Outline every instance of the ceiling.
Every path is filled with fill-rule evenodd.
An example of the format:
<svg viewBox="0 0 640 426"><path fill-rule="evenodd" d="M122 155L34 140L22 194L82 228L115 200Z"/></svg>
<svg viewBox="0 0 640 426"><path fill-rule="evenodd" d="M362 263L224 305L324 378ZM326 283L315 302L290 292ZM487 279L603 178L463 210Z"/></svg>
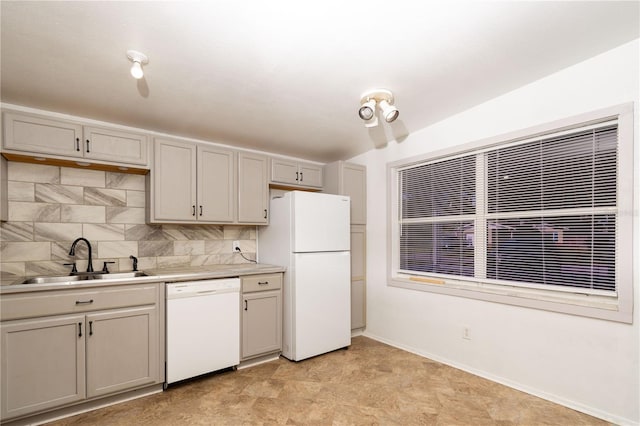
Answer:
<svg viewBox="0 0 640 426"><path fill-rule="evenodd" d="M413 0L379 1L219 1L191 2L41 2L1 1L1 102L54 111L172 134L324 162L347 158L398 139L438 121L535 80L639 37L639 2L586 1L548 2L417 1ZM401 115L396 122L366 129L357 114L361 93L379 87L392 89ZM126 50L140 50L150 58L142 81L131 78Z"/></svg>

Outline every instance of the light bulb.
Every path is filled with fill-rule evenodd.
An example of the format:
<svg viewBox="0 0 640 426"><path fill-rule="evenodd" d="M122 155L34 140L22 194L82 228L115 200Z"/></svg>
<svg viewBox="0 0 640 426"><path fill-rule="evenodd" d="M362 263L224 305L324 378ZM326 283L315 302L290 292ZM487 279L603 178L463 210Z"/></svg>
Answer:
<svg viewBox="0 0 640 426"><path fill-rule="evenodd" d="M376 102L373 98L362 104L362 105L358 112L360 118L366 121L370 120L373 118L375 110L375 106Z"/></svg>
<svg viewBox="0 0 640 426"><path fill-rule="evenodd" d="M142 67L139 61L134 61L130 71L132 76L137 79L141 79L142 78L144 74L142 68Z"/></svg>
<svg viewBox="0 0 640 426"><path fill-rule="evenodd" d="M383 100L379 102L379 105L386 122L390 123L397 119L399 115L398 109L394 106L389 104L388 100Z"/></svg>

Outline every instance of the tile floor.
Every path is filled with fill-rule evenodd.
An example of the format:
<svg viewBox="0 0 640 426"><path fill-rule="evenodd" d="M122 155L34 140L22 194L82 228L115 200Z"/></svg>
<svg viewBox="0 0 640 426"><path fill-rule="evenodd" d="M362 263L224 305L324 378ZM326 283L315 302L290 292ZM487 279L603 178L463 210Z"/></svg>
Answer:
<svg viewBox="0 0 640 426"><path fill-rule="evenodd" d="M364 337L357 337L350 348L296 363L283 359L232 372L224 372L172 386L165 392L61 420L50 425L247 425L270 424L305 425L576 425L607 425L603 421L527 394Z"/></svg>

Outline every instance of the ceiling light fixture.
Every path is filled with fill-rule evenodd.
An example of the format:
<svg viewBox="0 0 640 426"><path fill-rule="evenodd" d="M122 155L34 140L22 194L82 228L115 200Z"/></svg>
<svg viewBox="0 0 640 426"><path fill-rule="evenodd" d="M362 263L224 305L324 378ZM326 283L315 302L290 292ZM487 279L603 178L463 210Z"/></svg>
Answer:
<svg viewBox="0 0 640 426"><path fill-rule="evenodd" d="M399 115L399 111L394 105L394 98L392 92L386 89L373 89L364 93L361 98L361 106L358 112L361 119L365 121L365 127L372 127L377 126L378 120L375 114L375 107L378 106L386 122L390 123L396 120Z"/></svg>
<svg viewBox="0 0 640 426"><path fill-rule="evenodd" d="M132 76L137 79L141 79L144 75L143 71L142 66L148 63L148 59L146 55L140 52L133 50L128 50L127 55L128 59L133 62L133 64L130 71Z"/></svg>

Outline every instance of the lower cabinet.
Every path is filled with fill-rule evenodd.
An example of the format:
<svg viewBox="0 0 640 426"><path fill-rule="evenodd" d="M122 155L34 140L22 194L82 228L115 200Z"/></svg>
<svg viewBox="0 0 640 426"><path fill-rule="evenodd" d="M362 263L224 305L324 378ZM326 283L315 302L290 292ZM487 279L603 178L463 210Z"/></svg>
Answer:
<svg viewBox="0 0 640 426"><path fill-rule="evenodd" d="M52 409L98 397L162 382L163 378L160 369L160 341L161 325L159 319L160 283L140 286L123 286L119 289L108 288L90 291L62 291L33 293L33 297L17 294L2 297L2 308L0 368L1 421ZM7 317L33 316L35 306L41 308L48 314L60 314L34 318L12 319ZM144 305L118 308L118 306L137 303ZM74 310L84 310L77 313L66 313ZM15 309L3 309L11 304Z"/></svg>
<svg viewBox="0 0 640 426"><path fill-rule="evenodd" d="M2 323L1 330L2 360L1 365L2 401L1 416L2 420L43 410L85 399L85 351L84 328L84 315L49 317L32 320L13 321L7 324Z"/></svg>
<svg viewBox="0 0 640 426"><path fill-rule="evenodd" d="M281 351L282 337L282 274L272 274L247 276L242 278L242 289L243 293L242 306L242 360Z"/></svg>
<svg viewBox="0 0 640 426"><path fill-rule="evenodd" d="M158 378L158 329L152 325L157 324L157 309L147 308L126 309L88 315L86 319L88 334L86 338L87 398L104 395L156 382Z"/></svg>

